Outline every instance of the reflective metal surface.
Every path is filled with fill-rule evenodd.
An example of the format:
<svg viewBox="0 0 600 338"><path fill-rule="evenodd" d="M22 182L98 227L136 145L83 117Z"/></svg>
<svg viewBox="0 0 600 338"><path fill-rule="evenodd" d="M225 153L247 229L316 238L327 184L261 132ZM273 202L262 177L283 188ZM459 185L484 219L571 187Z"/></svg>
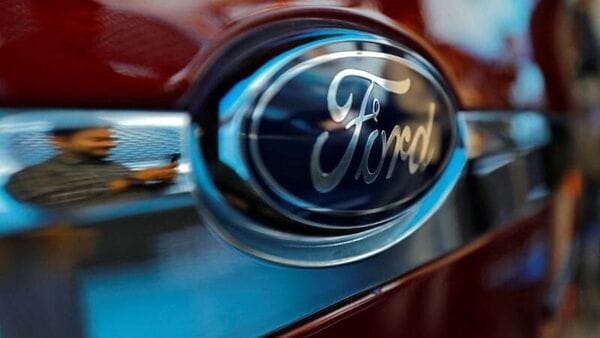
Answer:
<svg viewBox="0 0 600 338"><path fill-rule="evenodd" d="M469 165L453 193L429 220L406 240L384 252L357 263L320 269L299 269L273 264L238 251L211 231L210 220L196 211L190 195L160 196L128 208L112 205L73 209L79 215L66 224L28 209L11 209L12 197L0 196L1 231L0 248L0 335L6 337L73 337L256 336L266 334L397 277L466 244L518 217L538 210L537 205L544 202L543 194L530 194L530 184L514 186L496 180L530 176L517 182L536 182L526 169L540 164L546 172L548 160L532 150L499 157L483 166L475 180ZM516 1L420 0L399 2L395 0L336 0L332 1L298 0L183 1L89 0L63 2L10 0L0 10L0 102L3 106L147 108L174 109L187 107L186 92L211 55L237 36L271 21L288 20L287 30L300 18L350 23L382 32L420 51L448 77L462 109L505 109L507 114L514 110L568 111L570 89L564 80L564 45L558 42L570 32L560 20L560 1ZM536 229L544 228L548 213L540 213L525 223L512 224L510 234L491 233L494 243L503 242L504 252L495 244L486 249L493 264L477 255L464 265L451 265L435 273L427 288L408 284L398 311L408 312L411 329L419 318L425 323L421 332L446 333L447 323L458 323L456 334L463 335L462 324L476 329L488 323L501 338L510 333L529 336L520 324L539 320L539 313L523 311L523 299L536 296L539 290L526 283L539 277L538 259L550 255L542 250L548 241ZM471 291L471 285L489 291L474 294L483 303L483 316L493 305L501 316L489 322L479 321L459 310L468 307L460 292L449 298L443 297L457 290ZM490 281L474 278L465 284L463 271L473 271L474 267L493 277ZM480 203L506 205L500 215L491 217ZM502 195L487 189L495 184L508 188ZM420 298L422 294L442 301L443 305ZM477 181L482 187L480 196L473 194ZM485 180L491 172L497 178Z"/></svg>
<svg viewBox="0 0 600 338"><path fill-rule="evenodd" d="M469 159L481 158L492 155L498 155L517 152L524 152L543 147L551 142L552 134L551 127L547 117L541 113L532 111L516 112L500 112L488 111L480 112L473 111L469 112L465 112L461 115L466 125L468 131L467 135L469 147L469 151L468 155Z"/></svg>
<svg viewBox="0 0 600 338"><path fill-rule="evenodd" d="M181 195L190 191L190 183L187 178L190 168L189 159L183 145L189 126L189 119L185 113L176 113L76 110L5 110L0 110L0 161L2 165L0 175L0 215L1 233L8 233L26 228L74 221L88 223L129 214L143 213L161 197Z"/></svg>
<svg viewBox="0 0 600 338"><path fill-rule="evenodd" d="M553 185L552 178L552 164L547 161L543 153L549 146L554 157L559 157L561 153L557 144L561 142L558 135L553 135L551 123L547 117L537 112L462 112L459 117L465 121L468 133L468 144L470 163L470 174L472 178L474 197L479 200L479 213L484 218L480 221L486 224L502 224L531 211L531 207L545 200ZM565 125L558 127L564 129Z"/></svg>
<svg viewBox="0 0 600 338"><path fill-rule="evenodd" d="M189 204L191 196L178 198L163 196L144 201L143 208L134 213L120 213L121 206L115 203L101 211L105 221L94 218L36 231L21 228L0 240L1 262L10 262L0 277L0 293L12 296L0 298L0 328L10 337L36 331L22 320L15 305L26 307L30 318L46 328L49 336L82 336L84 331L102 337L127 337L133 335L167 335L176 327L180 336L199 336L261 335L290 324L349 297L370 289L466 245L483 235L514 220L538 213L545 204L545 192L540 193L538 178L542 176L537 168L543 163L537 153L545 147L543 142L523 150L506 146L502 152L509 159L495 164L492 170L482 170L477 162L487 157L474 158L436 211L417 229L402 241L377 255L352 264L318 269L302 269L273 264L239 251L212 232L212 219ZM490 132L483 127L490 121L478 125L476 115L462 111L458 118L470 121L469 135ZM41 324L58 303L63 309L52 321L58 325ZM511 144L518 143L518 136L491 128ZM499 194L489 189L499 186L514 186L503 182L518 182L514 189ZM492 114L504 121L518 121L520 115ZM128 112L124 115L142 122L145 112ZM547 133L546 123L540 123L534 133ZM160 324L165 316L173 319L167 324ZM305 246L305 252L316 250ZM486 146L478 145L487 154ZM490 158L501 154L496 151Z"/></svg>

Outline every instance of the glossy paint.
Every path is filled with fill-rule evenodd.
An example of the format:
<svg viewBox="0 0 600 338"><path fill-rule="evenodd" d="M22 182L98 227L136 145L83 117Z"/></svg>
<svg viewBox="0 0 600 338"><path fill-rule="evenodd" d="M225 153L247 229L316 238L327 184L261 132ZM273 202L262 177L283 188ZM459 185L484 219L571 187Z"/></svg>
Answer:
<svg viewBox="0 0 600 338"><path fill-rule="evenodd" d="M60 0L51 2L38 0L6 0L0 15L0 104L23 106L68 106L169 108L185 105L183 97L207 60L233 36L265 22L300 17L326 18L366 25L400 39L408 39L436 63L450 82L463 109L481 109L542 108L556 111L567 108L570 100L565 84L564 49L551 37L561 29L560 0L535 1L523 0L508 3L500 0L471 4L467 1L424 0L416 1L334 0L323 7L319 1L191 1L185 0L173 2L127 0L123 1Z"/></svg>
<svg viewBox="0 0 600 338"><path fill-rule="evenodd" d="M460 250L405 276L346 302L343 306L320 313L290 328L275 333L280 337L361 337L367 335L381 337L544 337L544 325L552 321L563 301L562 295L553 295L549 291L561 277L559 270L563 269L571 248L574 226L574 208L580 196L581 178L575 170L566 173L550 203L536 215L514 223L508 228L480 238Z"/></svg>
<svg viewBox="0 0 600 338"><path fill-rule="evenodd" d="M374 290L325 315L320 316L297 328L280 334L286 337L359 337L367 335L377 337L487 337L492 338L537 337L544 311L544 285L549 263L550 238L549 207L544 211L494 235L481 238L457 252L424 267L418 271Z"/></svg>
<svg viewBox="0 0 600 338"><path fill-rule="evenodd" d="M1 239L0 267L5 272L0 279L2 294L11 296L0 304L0 330L8 336L34 336L42 326L48 336L126 336L264 334L275 331L291 335L320 334L327 336L353 335L364 332L393 336L533 337L543 317L544 291L553 274L548 258L554 244L548 233L558 217L550 200L544 208L516 223L494 227L484 219L467 226L469 235L449 233L445 220L423 230L414 247L398 247L371 260L335 269L291 269L252 258L213 238L195 213L162 214L91 227L68 227L32 232ZM429 59L446 77L461 109L535 109L561 112L571 107L564 48L560 43L562 23L561 0L507 2L502 0L480 2L437 0L404 1L384 0L332 0L324 8L321 1L179 1L174 3L158 1L4 0L0 14L0 105L7 106L185 109L191 100L191 89L206 65L234 36L267 22L298 17L315 17L356 23L403 42ZM454 254L387 284L406 272L407 261L418 267L440 256L417 256L428 245ZM491 228L496 230L464 247L459 246ZM18 315L29 312L35 328ZM275 305L285 306L286 311L268 312ZM430 243L433 235L440 243ZM304 325L293 324L304 318Z"/></svg>

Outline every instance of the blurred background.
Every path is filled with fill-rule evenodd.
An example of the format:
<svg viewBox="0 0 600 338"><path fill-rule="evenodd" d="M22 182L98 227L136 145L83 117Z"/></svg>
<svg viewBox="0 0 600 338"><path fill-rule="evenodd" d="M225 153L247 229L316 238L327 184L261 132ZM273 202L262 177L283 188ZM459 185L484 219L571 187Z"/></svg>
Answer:
<svg viewBox="0 0 600 338"><path fill-rule="evenodd" d="M561 336L566 337L583 338L600 337L600 47L600 0L572 0L571 7L575 39L573 41L578 65L574 75L574 90L579 107L583 113L581 120L573 127L577 138L574 148L583 173L581 216L578 241L575 247L573 261L574 284L567 288L567 296L563 308L566 313L567 321L561 330Z"/></svg>

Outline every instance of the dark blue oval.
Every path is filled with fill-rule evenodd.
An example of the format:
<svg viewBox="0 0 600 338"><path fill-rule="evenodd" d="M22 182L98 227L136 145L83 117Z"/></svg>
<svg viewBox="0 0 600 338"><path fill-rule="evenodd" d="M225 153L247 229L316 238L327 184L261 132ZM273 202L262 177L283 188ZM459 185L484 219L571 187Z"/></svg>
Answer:
<svg viewBox="0 0 600 338"><path fill-rule="evenodd" d="M221 111L222 115L242 116L237 128L240 143L234 145L244 163L243 169L239 169L240 176L245 177L271 207L298 221L324 227L345 227L370 226L397 216L433 185L445 167L456 142L455 108L437 74L427 63L402 47L383 39L362 35L350 35L341 39L321 40L296 48L273 59L229 94L244 97L243 102L235 105L236 114Z"/></svg>

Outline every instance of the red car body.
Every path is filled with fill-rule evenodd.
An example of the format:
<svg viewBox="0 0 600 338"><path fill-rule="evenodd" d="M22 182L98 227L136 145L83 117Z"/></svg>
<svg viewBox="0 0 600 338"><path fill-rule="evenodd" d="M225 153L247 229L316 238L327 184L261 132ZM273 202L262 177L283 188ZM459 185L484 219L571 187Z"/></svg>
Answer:
<svg viewBox="0 0 600 338"><path fill-rule="evenodd" d="M574 115L569 83L571 59L568 32L568 18L562 1L554 0L483 3L464 1L384 0L282 1L222 0L214 1L67 1L4 0L0 14L0 105L12 108L64 108L184 110L194 83L207 66L233 38L268 23L303 18L366 24L397 38L431 62L447 79L461 110L492 111L540 111L565 119ZM501 223L448 254L365 290L359 288L345 299L282 319L235 327L236 318L227 318L228 328L214 331L205 326L198 331L222 336L266 334L292 336L349 337L354 336L417 337L542 337L548 324L559 310L547 302L566 262L575 223L575 206L580 192L577 171L562 170L550 192L534 210ZM59 226L59 230L42 229L13 234L0 240L0 275L18 275L15 263L43 266L39 292L47 292L47 279L65 266L77 271L83 250L88 263L103 255L114 256L110 264L121 265L131 255L98 251L86 229ZM61 320L16 315L7 307L0 312L0 337L50 333ZM75 327L71 335L101 336L111 333L97 327L128 327L128 318L98 326L85 315L71 317L79 310L64 310L57 304L55 316L72 316L64 322ZM215 274L235 282L240 292L254 292L243 279L249 271L215 267ZM152 320L134 319L151 332L156 320L171 321L173 313L151 315ZM259 313L270 304L267 300L259 304L239 303L247 311ZM45 246L54 254L16 258L25 249L42 253ZM0 297L10 294L15 284L6 282ZM194 281L210 290L212 281L201 278ZM145 236L139 226L125 236ZM220 305L208 303L200 306L205 313ZM265 286L284 282L264 276ZM303 286L299 281L295 297L302 298ZM141 334L133 323L128 334ZM283 301L292 294L272 294ZM152 220L142 219L138 221L151 227ZM175 319L172 337L179 333ZM38 326L37 330L23 330L25 326ZM196 248L195 255L204 255L202 248ZM230 315L244 317L245 310ZM304 301L313 302L313 293ZM330 283L346 283L341 278ZM116 225L110 231L121 231ZM234 297L223 301L236 302Z"/></svg>

